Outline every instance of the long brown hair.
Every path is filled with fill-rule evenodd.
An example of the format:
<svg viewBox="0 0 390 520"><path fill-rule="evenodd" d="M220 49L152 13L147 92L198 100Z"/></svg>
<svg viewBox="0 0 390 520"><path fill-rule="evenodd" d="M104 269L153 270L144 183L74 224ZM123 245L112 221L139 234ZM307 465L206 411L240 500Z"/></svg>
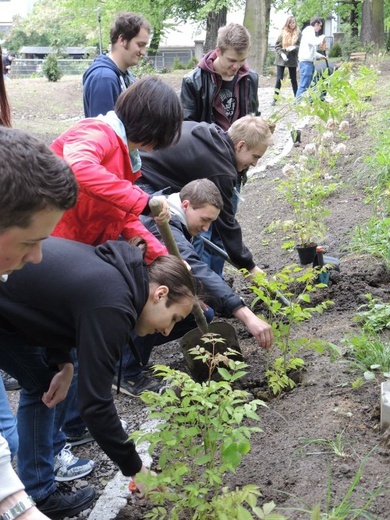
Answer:
<svg viewBox="0 0 390 520"><path fill-rule="evenodd" d="M5 85L4 76L4 72L2 69L0 76L0 125L10 127L11 125L11 117L10 108L8 100ZM2 66L3 68L3 62L2 49L0 45L0 57Z"/></svg>
<svg viewBox="0 0 390 520"><path fill-rule="evenodd" d="M292 31L289 26L290 22L294 20L296 23L295 17L291 15L289 15L282 29L282 46L284 49L289 46L294 45L297 43L299 36L300 31L299 30L297 24L296 24L294 29Z"/></svg>

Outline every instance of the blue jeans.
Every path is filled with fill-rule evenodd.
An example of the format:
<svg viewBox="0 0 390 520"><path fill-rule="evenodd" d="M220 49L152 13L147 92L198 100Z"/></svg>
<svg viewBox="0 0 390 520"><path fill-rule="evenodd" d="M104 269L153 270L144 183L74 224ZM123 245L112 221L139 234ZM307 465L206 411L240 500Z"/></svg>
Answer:
<svg viewBox="0 0 390 520"><path fill-rule="evenodd" d="M86 424L79 413L77 387L78 371L77 349L72 349L71 354L74 365L74 373L72 382L68 392L65 405L57 411L56 418L56 426L61 427L66 436L75 437L83 434L87 428ZM65 418L63 413L66 406L65 413Z"/></svg>
<svg viewBox="0 0 390 520"><path fill-rule="evenodd" d="M0 376L0 434L5 438L8 443L11 454L11 459L15 456L18 450L18 443L17 422L11 410L10 406L2 378Z"/></svg>
<svg viewBox="0 0 390 520"><path fill-rule="evenodd" d="M141 358L142 365L146 366L149 360L153 347L169 342L182 337L189 331L197 327L195 320L193 315L189 315L186 319L176 324L169 336L164 336L161 334L154 334L140 337L135 334L132 335L133 342ZM123 369L122 378L133 381L140 377L142 374L142 368L127 344L122 351L122 365ZM204 312L207 322L210 323L214 317L214 313L213 309L209 308Z"/></svg>
<svg viewBox="0 0 390 520"><path fill-rule="evenodd" d="M314 63L309 61L303 61L299 63L300 81L298 89L296 96L298 101L300 101L303 93L307 91L311 84L312 83L315 70Z"/></svg>
<svg viewBox="0 0 390 520"><path fill-rule="evenodd" d="M55 372L48 367L44 359L45 350L34 345L28 344L23 336L0 331L0 367L18 380L21 387L19 405L17 415L19 440L18 461L18 474L26 488L26 492L37 502L42 501L56 490L53 468L53 458L63 447L65 443L65 435L60 431L55 429L55 409L50 409L45 406L41 399L43 392L47 391Z"/></svg>

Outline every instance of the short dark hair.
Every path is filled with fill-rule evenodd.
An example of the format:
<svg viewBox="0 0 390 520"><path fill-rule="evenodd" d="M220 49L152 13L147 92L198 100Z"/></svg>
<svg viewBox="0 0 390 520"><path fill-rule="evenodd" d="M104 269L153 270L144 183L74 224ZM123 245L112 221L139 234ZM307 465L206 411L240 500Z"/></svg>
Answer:
<svg viewBox="0 0 390 520"><path fill-rule="evenodd" d="M169 290L167 304L167 308L174 303L180 303L183 298L188 297L193 298L194 302L197 300L197 292L195 279L187 267L181 259L171 255L163 255L158 257L151 263L147 267L149 283L155 283L158 285L166 285Z"/></svg>
<svg viewBox="0 0 390 520"><path fill-rule="evenodd" d="M318 23L322 25L323 23L322 19L318 16L314 16L316 17L311 18L310 23L311 26L313 26Z"/></svg>
<svg viewBox="0 0 390 520"><path fill-rule="evenodd" d="M25 228L29 226L34 215L38 212L47 208L69 209L76 204L78 190L76 180L72 171L65 161L56 156L41 140L29 134L19 130L4 127L0 127L0 231L14 226Z"/></svg>
<svg viewBox="0 0 390 520"><path fill-rule="evenodd" d="M181 201L188 200L193 208L196 209L202 208L208 204L212 205L221 211L223 208L223 200L220 192L217 186L213 182L206 178L201 179L197 179L186 184L180 191L180 197Z"/></svg>
<svg viewBox="0 0 390 520"><path fill-rule="evenodd" d="M139 143L143 145L151 145L154 150L165 148L175 143L180 139L183 116L183 109L179 97L172 87L162 81L155 76L146 76L134 83L118 97L115 106L115 113L124 125L127 138L133 143Z"/></svg>
<svg viewBox="0 0 390 520"><path fill-rule="evenodd" d="M129 41L135 37L140 31L143 27L149 34L151 29L150 23L143 17L139 15L133 13L123 12L118 15L115 20L111 28L110 33L110 40L111 44L115 44L118 40L121 34L125 40Z"/></svg>

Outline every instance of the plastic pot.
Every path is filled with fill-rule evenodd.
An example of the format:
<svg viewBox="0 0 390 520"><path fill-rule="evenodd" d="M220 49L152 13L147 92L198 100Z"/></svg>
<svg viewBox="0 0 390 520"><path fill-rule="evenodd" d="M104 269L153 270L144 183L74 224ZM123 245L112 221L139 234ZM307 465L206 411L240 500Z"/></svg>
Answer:
<svg viewBox="0 0 390 520"><path fill-rule="evenodd" d="M304 245L300 245L296 246L296 247L301 265L305 265L313 263L314 259L315 259L316 253L317 244L311 243L313 244Z"/></svg>

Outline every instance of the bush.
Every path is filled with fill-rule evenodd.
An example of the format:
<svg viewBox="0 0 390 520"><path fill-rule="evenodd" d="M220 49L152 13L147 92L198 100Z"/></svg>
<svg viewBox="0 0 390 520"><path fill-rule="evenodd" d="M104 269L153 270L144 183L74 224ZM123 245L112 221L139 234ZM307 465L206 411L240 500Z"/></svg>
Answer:
<svg viewBox="0 0 390 520"><path fill-rule="evenodd" d="M55 54L49 54L43 63L42 70L47 79L52 82L56 82L62 77L62 73L59 67L57 58Z"/></svg>
<svg viewBox="0 0 390 520"><path fill-rule="evenodd" d="M342 49L339 43L337 43L333 45L328 54L330 58L341 57L342 55Z"/></svg>
<svg viewBox="0 0 390 520"><path fill-rule="evenodd" d="M186 69L186 65L182 62L180 60L178 56L175 56L173 62L172 66L172 70L181 70Z"/></svg>
<svg viewBox="0 0 390 520"><path fill-rule="evenodd" d="M197 58L194 56L188 61L186 69L192 69L196 68L199 62L198 58Z"/></svg>

